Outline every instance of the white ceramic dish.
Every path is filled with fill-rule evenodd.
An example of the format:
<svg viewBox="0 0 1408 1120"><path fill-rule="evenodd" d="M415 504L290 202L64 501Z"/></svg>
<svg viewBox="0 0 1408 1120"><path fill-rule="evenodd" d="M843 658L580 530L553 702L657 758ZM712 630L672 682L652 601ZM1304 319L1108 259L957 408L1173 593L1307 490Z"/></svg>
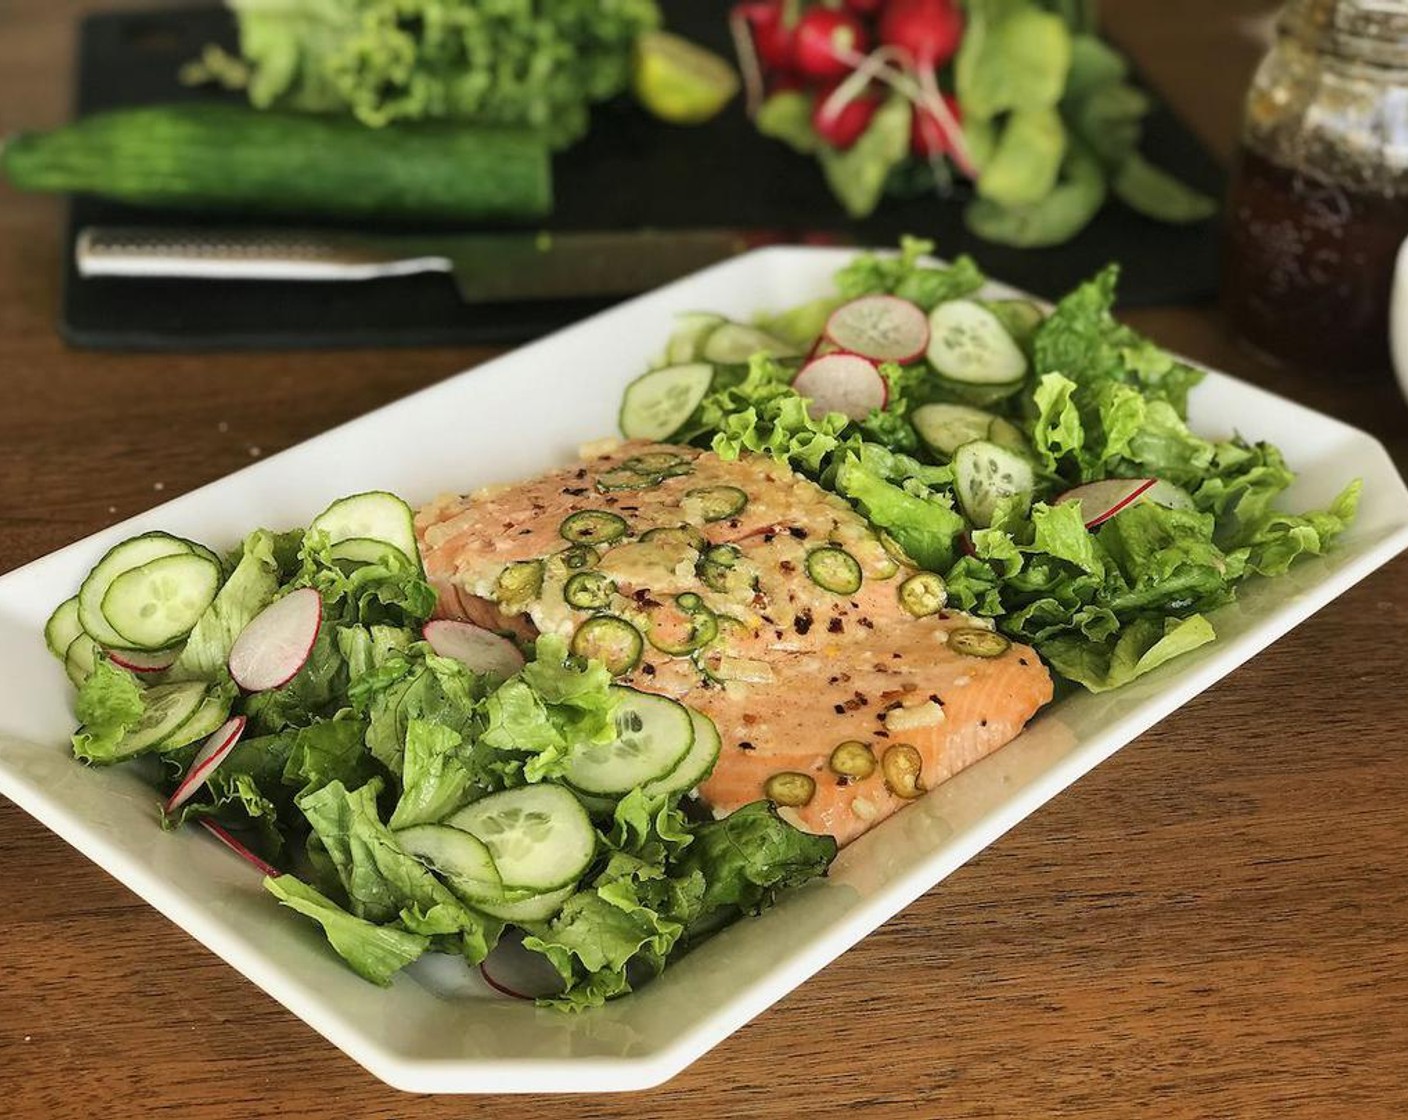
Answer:
<svg viewBox="0 0 1408 1120"><path fill-rule="evenodd" d="M1221 640L1113 694L1075 696L1042 713L1019 739L905 810L841 853L829 878L794 893L761 918L736 924L640 993L591 1013L568 1017L497 996L455 958L424 959L384 990L364 983L341 964L312 923L276 906L251 870L198 829L167 835L156 826L156 797L132 772L79 767L68 754L71 690L40 639L43 620L111 543L157 526L219 546L231 546L246 527L303 525L335 496L367 488L389 488L418 503L443 490L521 478L570 458L579 442L613 432L621 389L662 346L675 312L710 309L740 316L822 295L847 254L836 250L769 249L732 260L572 327L289 450L0 578L0 790L378 1076L398 1088L421 1092L555 1092L641 1089L669 1078L922 894L1078 777L1408 546L1408 492L1381 445L1360 431L1222 375L1211 374L1192 399L1193 427L1210 435L1238 430L1282 444L1302 475L1285 500L1293 507L1323 504L1352 476L1366 481L1361 517L1332 555L1300 564L1287 578L1247 584L1238 603L1214 616Z"/></svg>

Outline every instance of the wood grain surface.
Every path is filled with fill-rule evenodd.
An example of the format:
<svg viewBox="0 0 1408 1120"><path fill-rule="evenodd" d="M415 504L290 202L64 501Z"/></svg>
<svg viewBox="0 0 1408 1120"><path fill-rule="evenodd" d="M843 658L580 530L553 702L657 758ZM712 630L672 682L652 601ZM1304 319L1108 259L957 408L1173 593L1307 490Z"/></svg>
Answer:
<svg viewBox="0 0 1408 1120"><path fill-rule="evenodd" d="M555 1099L411 1097L386 1088L93 865L7 802L0 811L0 1115L21 1120L148 1117L227 1118L557 1117L1076 1117L1383 1118L1408 1116L1408 698L1408 563L1400 559L1116 756L667 1086L643 1094ZM482 349L156 356L68 352L56 337L60 205L0 192L0 572L489 357ZM1231 153L1242 91L1261 48L1269 4L1247 0L1108 0L1108 28L1219 154ZM1262 367L1228 343L1211 308L1165 308L1133 317L1159 341L1373 431L1408 465L1408 411L1387 378L1344 384L1330 371L1295 375ZM0 131L60 123L66 114L75 18L115 0L0 0Z"/></svg>

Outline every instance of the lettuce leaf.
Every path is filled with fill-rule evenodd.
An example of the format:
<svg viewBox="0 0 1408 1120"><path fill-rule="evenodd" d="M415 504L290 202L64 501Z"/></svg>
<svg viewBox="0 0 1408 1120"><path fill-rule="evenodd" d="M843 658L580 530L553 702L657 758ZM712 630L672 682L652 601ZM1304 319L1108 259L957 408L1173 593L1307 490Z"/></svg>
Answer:
<svg viewBox="0 0 1408 1120"><path fill-rule="evenodd" d="M935 249L934 242L906 236L902 238L899 255L860 254L837 273L835 283L841 294L849 299L871 294L893 294L916 303L929 311L939 303L973 294L985 284L986 278L971 257L962 254L946 267L924 266L919 259L930 254Z"/></svg>
<svg viewBox="0 0 1408 1120"><path fill-rule="evenodd" d="M776 359L759 354L750 361L747 373L741 382L720 387L706 396L699 409L699 424L706 431L713 431L711 447L722 459L735 460L745 451L763 454L814 474L820 471L824 458L839 445L841 434L848 422L843 415L832 413L814 421L808 414L805 401L790 387L791 374Z"/></svg>
<svg viewBox="0 0 1408 1120"><path fill-rule="evenodd" d="M276 551L276 536L271 532L260 528L246 537L233 570L193 629L175 663L165 677L173 681L200 679L215 680L225 676L229 654L235 640L248 623L274 600L280 585L280 569Z"/></svg>
<svg viewBox="0 0 1408 1120"><path fill-rule="evenodd" d="M78 691L76 713L81 726L71 738L75 757L89 763L106 763L117 761L116 749L130 727L137 723L146 709L142 689L133 674L113 664L105 657L100 657Z"/></svg>
<svg viewBox="0 0 1408 1120"><path fill-rule="evenodd" d="M852 501L874 526L889 533L919 566L940 571L952 561L956 539L966 526L962 517L953 507L951 493L936 487L952 478L947 468L932 468L868 442L843 453L834 473L835 491Z"/></svg>
<svg viewBox="0 0 1408 1120"><path fill-rule="evenodd" d="M574 746L608 742L615 736L615 699L610 691L611 677L603 665L570 657L565 639L548 633L537 638L535 656L518 675L503 683L484 702L486 726L478 741L484 746L525 755L523 774L528 781L538 781L561 772L563 762Z"/></svg>
<svg viewBox="0 0 1408 1120"><path fill-rule="evenodd" d="M451 728L414 718L408 726L405 746L402 793L389 822L391 828L397 829L439 821L468 800L475 783L475 776L460 759L457 750L463 742L463 736Z"/></svg>
<svg viewBox="0 0 1408 1120"><path fill-rule="evenodd" d="M1115 634L1099 642L1077 635L1068 635L1045 642L1040 650L1057 672L1096 693L1119 687L1179 656L1214 640L1216 635L1212 626L1202 615L1195 614L1185 618L1144 616L1134 620Z"/></svg>
<svg viewBox="0 0 1408 1120"><path fill-rule="evenodd" d="M289 875L264 879L265 888L284 905L317 922L323 929L330 944L357 974L379 986L387 986L395 973L420 957L431 944L428 937L391 926L381 926L348 913L310 886Z"/></svg>

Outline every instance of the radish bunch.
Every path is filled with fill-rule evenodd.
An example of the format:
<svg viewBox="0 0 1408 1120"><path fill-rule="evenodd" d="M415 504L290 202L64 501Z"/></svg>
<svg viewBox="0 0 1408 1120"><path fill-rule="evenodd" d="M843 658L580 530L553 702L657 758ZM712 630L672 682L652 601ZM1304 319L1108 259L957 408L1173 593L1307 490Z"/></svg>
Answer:
<svg viewBox="0 0 1408 1120"><path fill-rule="evenodd" d="M755 111L767 94L782 90L803 90L812 96L811 124L820 140L838 150L849 149L863 135L888 93L899 92L914 107L910 154L931 164L940 176L946 176L945 157L970 178L975 172L964 139L956 99L940 90L940 76L957 53L965 29L960 0L821 0L800 4L793 0L745 0L732 9L731 22L752 107Z"/></svg>

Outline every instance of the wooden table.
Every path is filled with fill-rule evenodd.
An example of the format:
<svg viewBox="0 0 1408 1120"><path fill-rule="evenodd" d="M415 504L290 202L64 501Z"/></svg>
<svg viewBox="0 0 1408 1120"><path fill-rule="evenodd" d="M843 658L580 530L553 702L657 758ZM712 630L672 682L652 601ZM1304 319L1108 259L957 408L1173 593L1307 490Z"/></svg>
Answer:
<svg viewBox="0 0 1408 1120"><path fill-rule="evenodd" d="M1402 678L1408 644L1408 561L1394 563L1108 762L767 1013L662 1088L642 1095L561 1099L413 1099L385 1087L15 807L0 803L0 1115L29 1120L93 1117L501 1117L723 1116L1008 1117L1400 1117L1408 1114L1408 699ZM0 191L0 571L8 569L486 358L485 349L159 356L69 352L53 333L59 274L59 204ZM1107 5L1110 29L1211 145L1227 155L1268 4L1249 0L1122 0ZM1373 431L1408 465L1408 411L1387 380L1357 384L1266 370L1228 344L1209 308L1165 308L1131 317L1160 341ZM74 18L114 0L6 0L0 7L0 131L60 123L66 112Z"/></svg>

